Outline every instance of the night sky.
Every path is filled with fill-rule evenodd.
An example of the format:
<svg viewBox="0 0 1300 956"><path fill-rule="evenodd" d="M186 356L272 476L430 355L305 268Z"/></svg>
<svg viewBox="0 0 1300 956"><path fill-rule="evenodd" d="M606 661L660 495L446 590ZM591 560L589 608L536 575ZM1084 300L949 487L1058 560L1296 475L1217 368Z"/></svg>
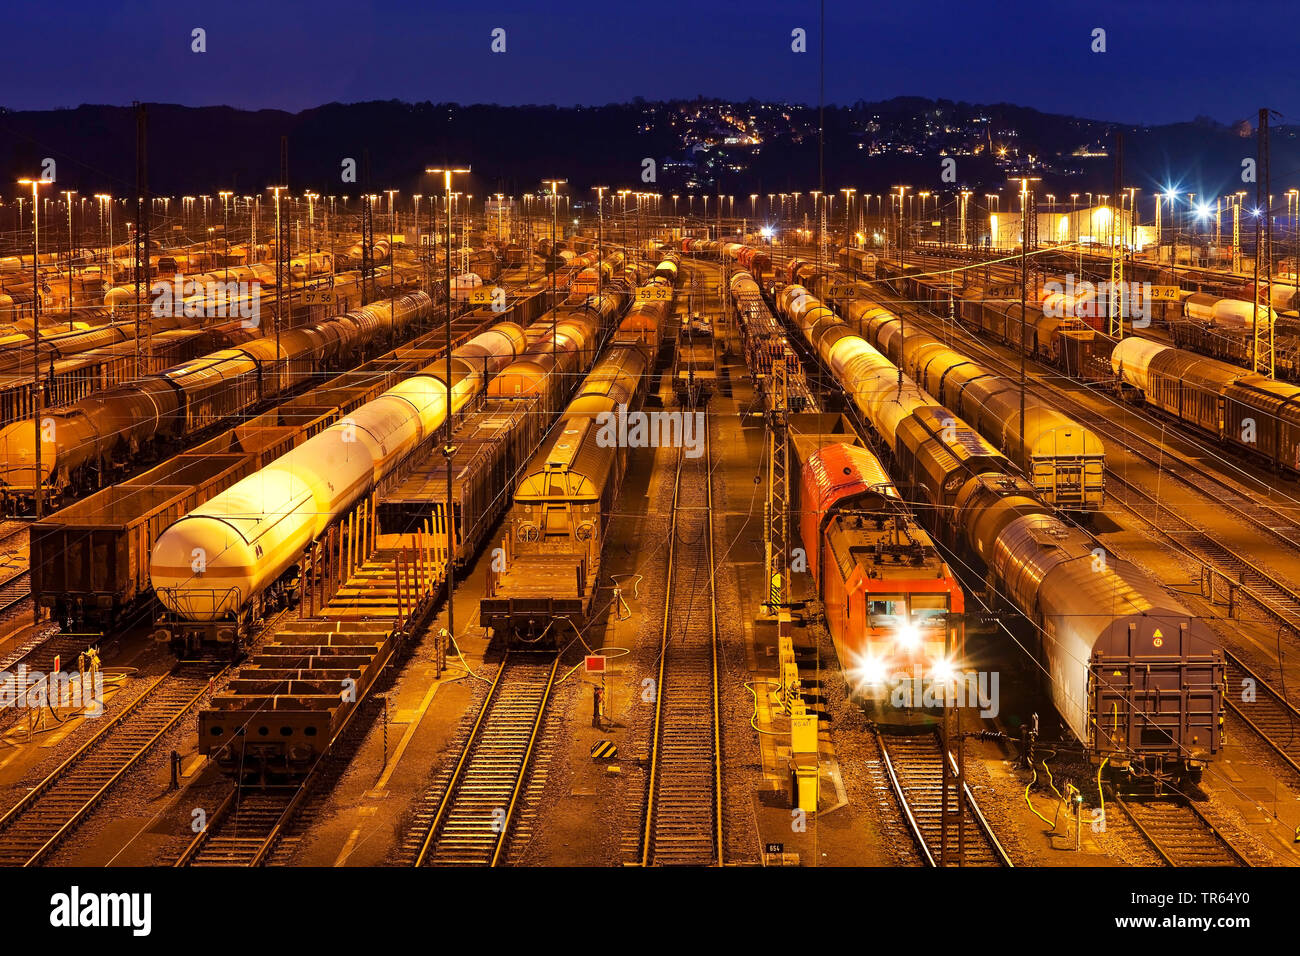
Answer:
<svg viewBox="0 0 1300 956"><path fill-rule="evenodd" d="M385 99L573 105L697 96L817 102L817 2L553 2L549 0L484 0L451 4L427 0L319 0L315 3L46 1L5 7L5 53L0 59L0 104L14 110L144 101L297 110L328 102ZM1006 102L1092 118L1142 123L1174 122L1204 115L1229 123L1268 105L1292 123L1299 108L1300 27L1294 2L1051 2L854 2L827 0L826 101L834 104L912 94L987 103ZM507 53L490 54L490 31L497 26L507 30ZM192 28L207 29L207 53L190 53ZM791 30L807 29L808 53L791 53ZM1091 53L1092 30L1105 28L1107 53Z"/></svg>

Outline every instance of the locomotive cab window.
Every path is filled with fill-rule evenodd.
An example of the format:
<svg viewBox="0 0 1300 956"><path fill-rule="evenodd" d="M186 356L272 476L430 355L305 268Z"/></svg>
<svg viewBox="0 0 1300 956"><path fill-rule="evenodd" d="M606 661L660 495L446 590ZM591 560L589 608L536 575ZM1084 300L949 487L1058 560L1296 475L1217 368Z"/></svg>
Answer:
<svg viewBox="0 0 1300 956"><path fill-rule="evenodd" d="M874 628L897 626L903 622L906 608L904 595L881 595L873 597L868 603L869 625Z"/></svg>
<svg viewBox="0 0 1300 956"><path fill-rule="evenodd" d="M911 604L912 618L913 623L922 628L933 627L943 627L946 621L948 606L947 596L940 594L931 595L921 594L912 595Z"/></svg>

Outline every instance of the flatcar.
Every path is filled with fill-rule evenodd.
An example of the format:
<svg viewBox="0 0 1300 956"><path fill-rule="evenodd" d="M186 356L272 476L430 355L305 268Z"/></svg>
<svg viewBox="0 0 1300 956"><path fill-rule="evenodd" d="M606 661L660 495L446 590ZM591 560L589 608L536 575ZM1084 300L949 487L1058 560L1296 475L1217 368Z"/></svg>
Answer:
<svg viewBox="0 0 1300 956"><path fill-rule="evenodd" d="M887 358L841 322L806 289L796 286L783 289L777 299L784 315L796 325L893 458L904 497L926 502L923 512L937 536L985 568L998 597L1024 616L1057 713L1095 762L1121 772L1160 777L1197 779L1222 745L1224 658L1216 637L1204 622L1137 567L1108 555L1094 536L1061 522L1055 512L991 445L953 412L936 403Z"/></svg>

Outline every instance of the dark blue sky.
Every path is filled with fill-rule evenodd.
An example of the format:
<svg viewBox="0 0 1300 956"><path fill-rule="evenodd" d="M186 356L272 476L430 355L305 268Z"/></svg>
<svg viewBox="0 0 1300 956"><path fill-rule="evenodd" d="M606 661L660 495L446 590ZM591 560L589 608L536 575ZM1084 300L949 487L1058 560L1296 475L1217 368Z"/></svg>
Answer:
<svg viewBox="0 0 1300 956"><path fill-rule="evenodd" d="M552 0L387 0L318 0L314 3L45 0L6 5L4 54L0 58L0 105L15 109L145 101L297 110L331 101L379 99L565 104L705 96L816 101L818 4L807 0L556 2ZM1294 0L1287 2L1114 2L872 2L827 0L826 101L877 100L903 94L1016 104L1095 118L1160 123L1207 115L1224 122L1247 117L1266 104L1294 123L1300 104L1300 22ZM507 30L507 53L490 54L490 31L497 26ZM809 53L791 53L791 29L807 29ZM207 53L190 53L191 29L207 29ZM1091 53L1092 30L1105 28L1108 53Z"/></svg>

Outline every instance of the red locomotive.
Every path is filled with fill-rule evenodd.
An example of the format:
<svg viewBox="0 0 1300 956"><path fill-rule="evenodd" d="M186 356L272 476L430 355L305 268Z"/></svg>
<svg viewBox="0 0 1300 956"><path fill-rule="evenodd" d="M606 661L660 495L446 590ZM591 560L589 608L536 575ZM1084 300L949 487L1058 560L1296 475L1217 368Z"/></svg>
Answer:
<svg viewBox="0 0 1300 956"><path fill-rule="evenodd" d="M947 686L958 673L963 639L964 596L959 584L927 533L918 524L875 455L855 442L854 435L804 435L794 438L793 445L800 472L798 511L799 530L851 696L874 714L891 720L905 717L923 702L915 699L914 688L932 683Z"/></svg>

